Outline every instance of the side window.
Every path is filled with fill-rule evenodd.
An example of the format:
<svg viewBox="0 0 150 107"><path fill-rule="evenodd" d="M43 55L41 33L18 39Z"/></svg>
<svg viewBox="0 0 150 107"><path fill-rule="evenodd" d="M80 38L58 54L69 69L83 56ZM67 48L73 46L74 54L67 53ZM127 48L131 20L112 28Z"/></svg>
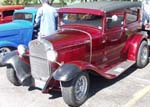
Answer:
<svg viewBox="0 0 150 107"><path fill-rule="evenodd" d="M32 18L33 18L32 14L28 13L15 13L14 16L14 20L26 20L32 22Z"/></svg>
<svg viewBox="0 0 150 107"><path fill-rule="evenodd" d="M110 29L110 28L122 26L123 20L123 15L118 15L118 17L117 21L113 21L111 18L111 16L107 17L107 28Z"/></svg>
<svg viewBox="0 0 150 107"><path fill-rule="evenodd" d="M7 10L9 11L4 11L3 13L3 17L12 16L14 12L14 10Z"/></svg>
<svg viewBox="0 0 150 107"><path fill-rule="evenodd" d="M128 10L127 14L126 15L127 20L127 24L137 21L138 17L138 9L133 8L133 9Z"/></svg>

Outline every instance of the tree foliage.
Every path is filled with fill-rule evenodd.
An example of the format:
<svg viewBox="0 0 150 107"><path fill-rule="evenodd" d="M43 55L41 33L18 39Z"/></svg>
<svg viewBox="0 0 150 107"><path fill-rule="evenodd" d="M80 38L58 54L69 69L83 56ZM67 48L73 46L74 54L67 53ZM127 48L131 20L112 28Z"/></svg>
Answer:
<svg viewBox="0 0 150 107"><path fill-rule="evenodd" d="M27 5L33 3L33 4L37 4L38 2L37 1L39 0L32 0L32 3L31 0L3 0L2 4L5 5L19 5L19 4L23 5Z"/></svg>
<svg viewBox="0 0 150 107"><path fill-rule="evenodd" d="M29 5L29 4L35 5L35 4L39 4L39 0L3 0L3 3L4 5L16 5L16 4L21 4L21 5ZM59 0L59 3L63 5L65 5L69 3L72 3L75 2L76 0ZM92 1L98 1L98 0L78 0L79 2L87 2L87 1L91 1L92 2ZM50 4L53 4L56 0L49 0ZM118 0L118 1L131 1L131 0ZM132 0L132 1L138 1L138 0ZM117 0L114 0L114 1L117 1ZM58 0L57 1L58 1ZM113 0L112 0L113 1Z"/></svg>

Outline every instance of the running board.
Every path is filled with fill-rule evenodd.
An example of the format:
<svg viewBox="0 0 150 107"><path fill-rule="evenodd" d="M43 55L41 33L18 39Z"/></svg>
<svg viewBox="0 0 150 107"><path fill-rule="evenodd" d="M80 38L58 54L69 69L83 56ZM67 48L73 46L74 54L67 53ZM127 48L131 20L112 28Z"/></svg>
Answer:
<svg viewBox="0 0 150 107"><path fill-rule="evenodd" d="M134 64L135 64L135 61L127 60L114 67L106 72L104 73L108 74L118 76L130 67Z"/></svg>

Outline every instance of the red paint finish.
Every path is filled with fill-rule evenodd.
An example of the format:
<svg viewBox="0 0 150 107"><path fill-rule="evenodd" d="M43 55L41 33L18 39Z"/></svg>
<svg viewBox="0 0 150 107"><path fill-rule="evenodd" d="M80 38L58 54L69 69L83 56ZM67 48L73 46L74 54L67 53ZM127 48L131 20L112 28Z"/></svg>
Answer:
<svg viewBox="0 0 150 107"><path fill-rule="evenodd" d="M136 61L137 57L137 55L140 44L145 37L141 34L136 34L138 35L134 36L130 42L130 44L128 54L128 58L129 60L133 60Z"/></svg>
<svg viewBox="0 0 150 107"><path fill-rule="evenodd" d="M22 9L25 7L21 5L9 5L7 6L0 6L0 24L5 23L12 21L13 16L13 12L17 9Z"/></svg>
<svg viewBox="0 0 150 107"><path fill-rule="evenodd" d="M78 8L61 8L63 9L59 9L58 12L59 13L66 13L64 12L69 13L85 13L98 15L102 15L103 16L105 12L101 10L92 9Z"/></svg>
<svg viewBox="0 0 150 107"><path fill-rule="evenodd" d="M137 13L137 19L136 19L132 21L127 17L128 9L125 9L113 11L108 13L103 11L97 10L88 9L74 8L62 8L58 10L59 16L59 30L54 34L43 38L45 39L52 43L52 44L54 48L58 53L58 57L57 61L61 63L62 62L64 62L64 64L74 64L79 67L82 71L89 71L94 72L108 79L112 79L117 77L119 75L113 75L106 72L124 61L129 60L136 62L136 60L138 49L142 40L146 40L146 37L138 31L139 25L140 25L139 20L139 15L141 14ZM85 23L93 19L92 18L84 21L81 18L80 22L82 23L76 23L75 20L71 20L71 21L64 24L62 24L64 20L67 20L63 17L69 14L78 14L77 16L81 15L82 14L83 16L83 13L87 13L89 15L94 15L98 16L99 20L95 20L98 22L96 23L93 20L93 23ZM116 21L112 21L112 17L113 15L117 15L118 16L118 20ZM138 7L136 12L140 12ZM97 26L93 26L95 23L96 25Z"/></svg>
<svg viewBox="0 0 150 107"><path fill-rule="evenodd" d="M58 60L59 62L70 63L77 65L80 69L84 71L86 70L90 70L97 73L102 76L108 79L112 79L117 77L114 75L110 75L106 73L107 71L116 66L122 62L126 60L129 60L136 61L137 54L138 50L140 44L143 39L147 39L142 35L137 32L140 24L138 20L138 19L130 23L127 23L126 11L125 9L117 11L115 11L104 14L103 10L98 12L94 10L93 10L92 14L100 15L102 21L101 28L88 25L80 24L67 24L61 25L62 17L62 13L79 13L78 8L76 9L72 8L74 9L63 8L58 11L60 13L59 22L60 26L60 30L55 34L45 38L46 39L48 40L53 44L54 48L58 53ZM109 28L110 21L109 23L108 18L109 17L113 15L117 15L119 19L118 18L118 23L112 22L112 24ZM92 10L88 9L81 9L80 13L91 13ZM138 9L137 12L139 12Z"/></svg>

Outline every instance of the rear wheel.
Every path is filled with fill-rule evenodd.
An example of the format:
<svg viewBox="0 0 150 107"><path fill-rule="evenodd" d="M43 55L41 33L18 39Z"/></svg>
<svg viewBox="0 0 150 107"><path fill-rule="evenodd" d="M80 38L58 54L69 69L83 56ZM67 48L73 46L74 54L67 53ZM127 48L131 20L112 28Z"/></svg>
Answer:
<svg viewBox="0 0 150 107"><path fill-rule="evenodd" d="M137 62L136 63L137 67L142 68L146 66L147 65L149 60L148 59L149 55L149 51L148 44L146 41L142 41L142 42L139 48L137 56Z"/></svg>
<svg viewBox="0 0 150 107"><path fill-rule="evenodd" d="M8 66L7 69L6 73L7 75L8 80L14 85L16 86L20 86L21 84L18 79L16 75L16 73L13 68L12 66Z"/></svg>
<svg viewBox="0 0 150 107"><path fill-rule="evenodd" d="M82 72L77 76L75 76L77 77L69 81L63 82L61 82L62 95L64 100L68 105L73 106L79 106L85 102L88 97L89 89L89 76L86 72Z"/></svg>

